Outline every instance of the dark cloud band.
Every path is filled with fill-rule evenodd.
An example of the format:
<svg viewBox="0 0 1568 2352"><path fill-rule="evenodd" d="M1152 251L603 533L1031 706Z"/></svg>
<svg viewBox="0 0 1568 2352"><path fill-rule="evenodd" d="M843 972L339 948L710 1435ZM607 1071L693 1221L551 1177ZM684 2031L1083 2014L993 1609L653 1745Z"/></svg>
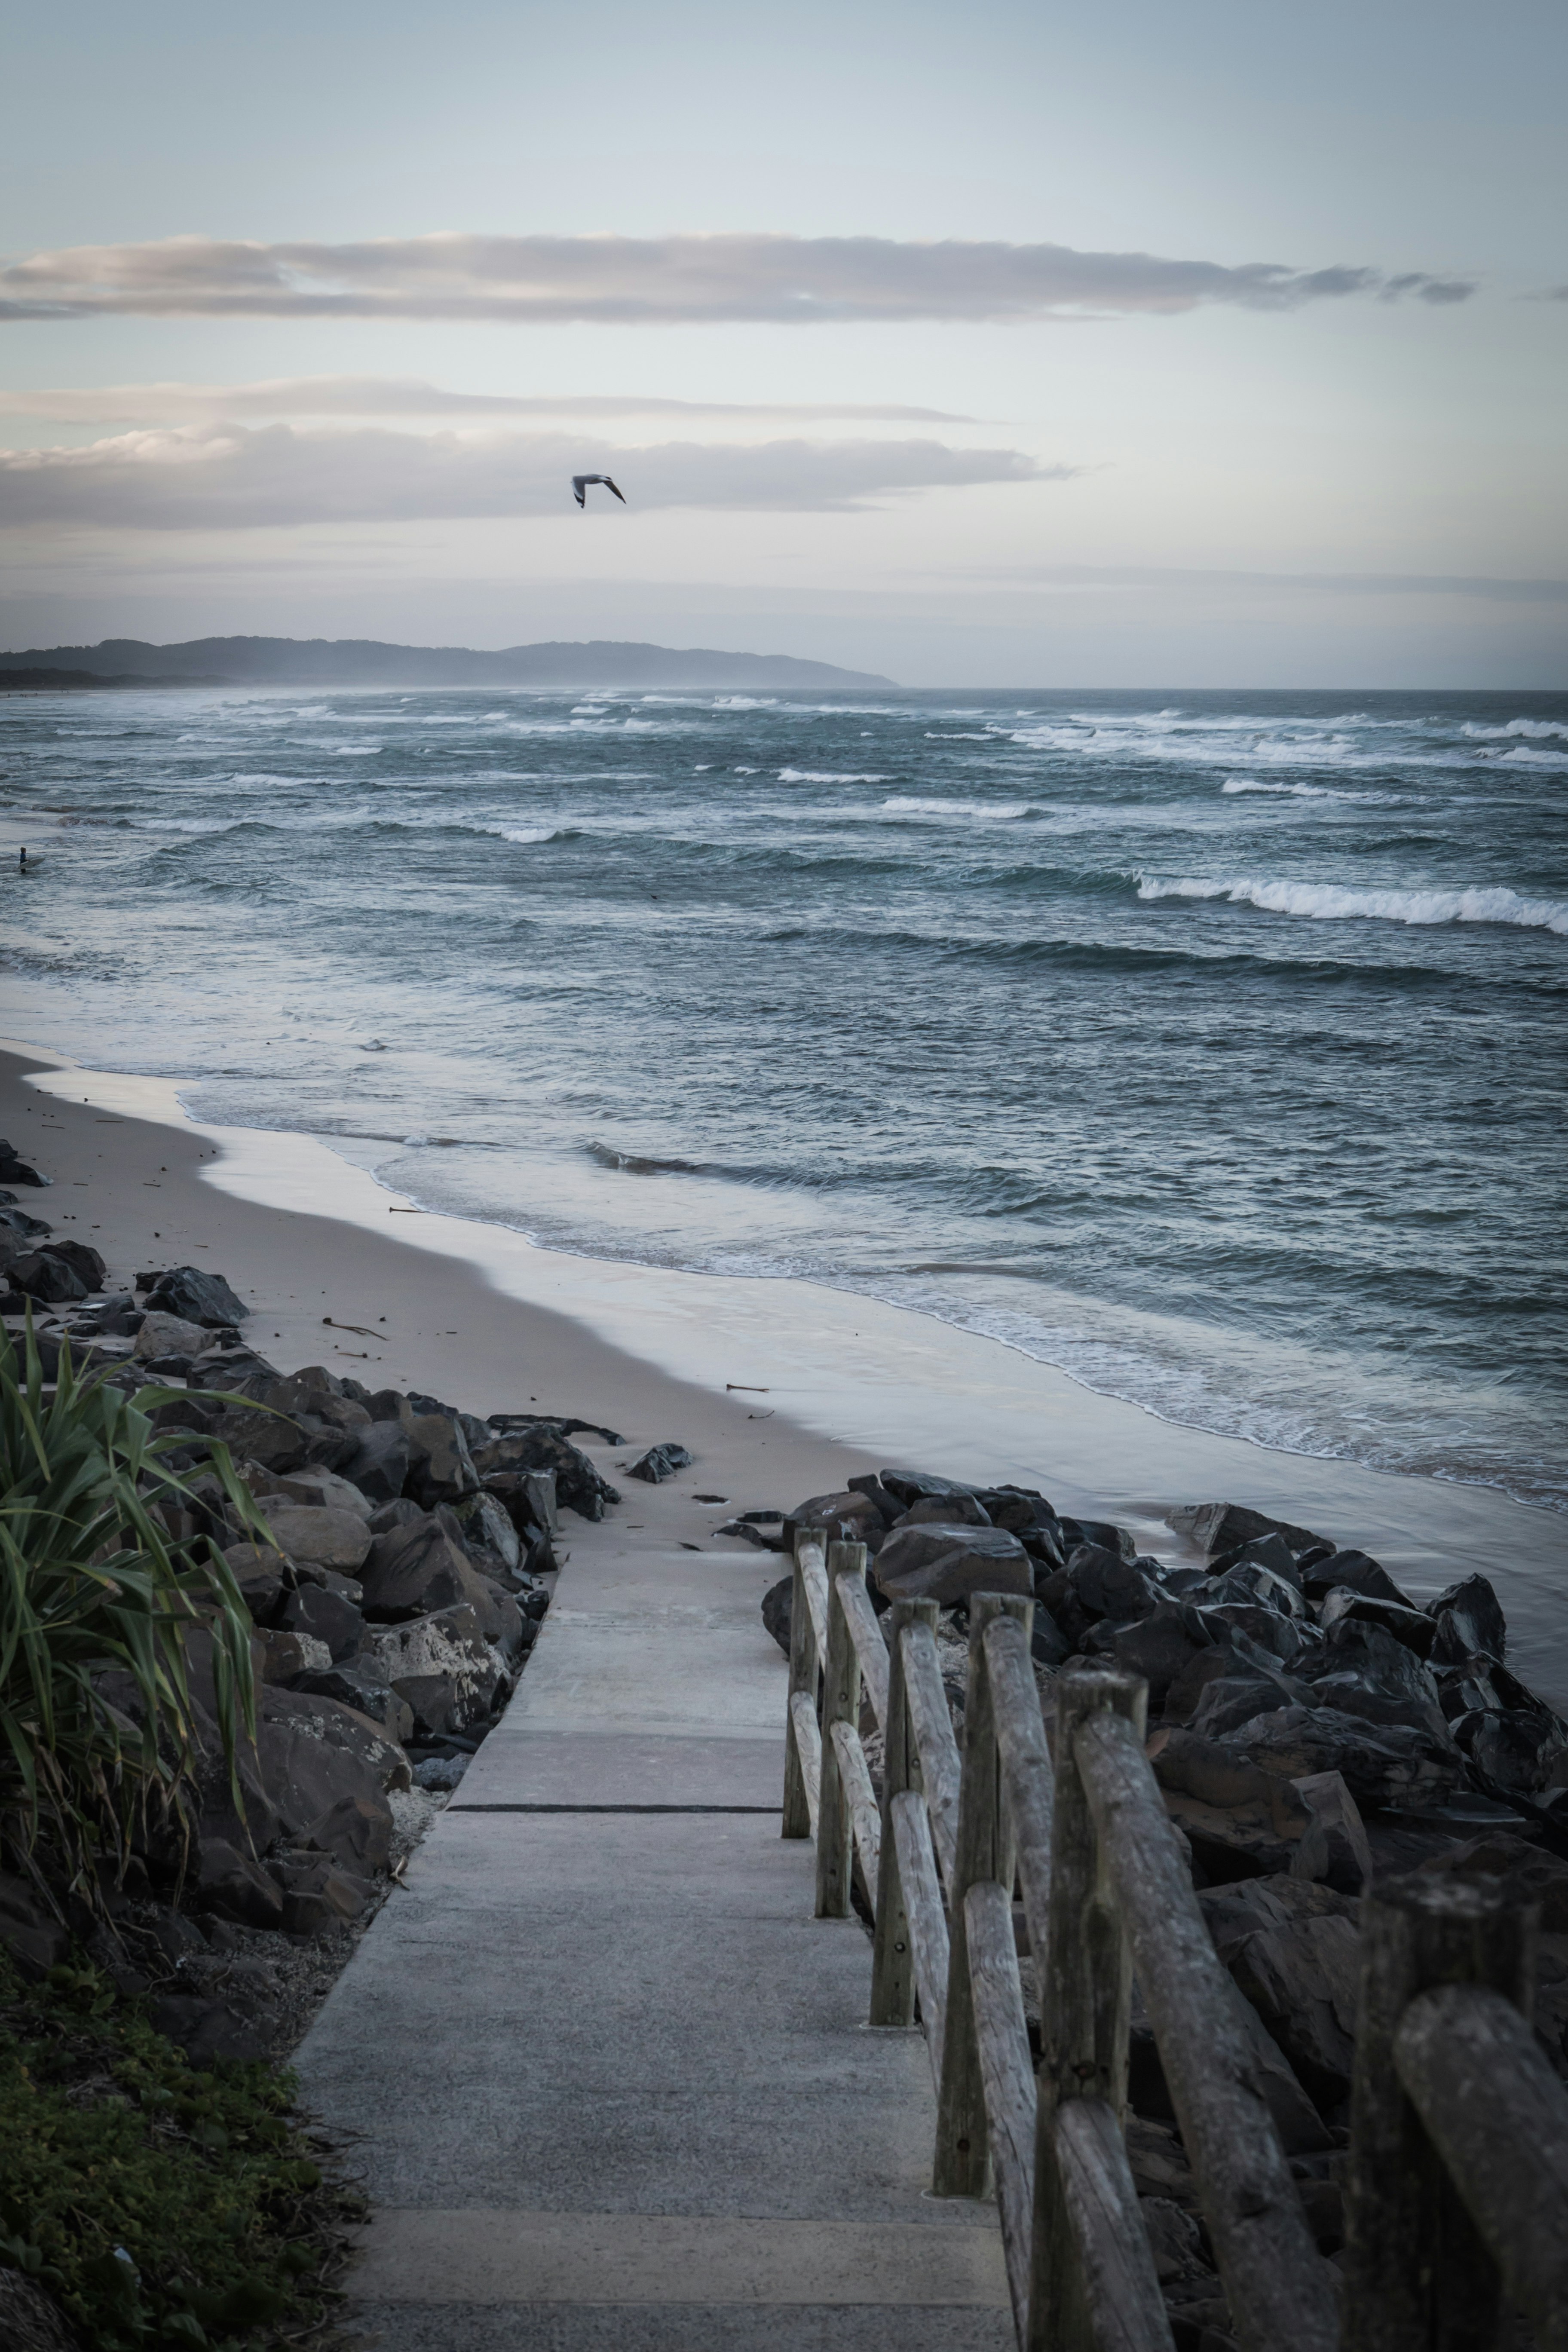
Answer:
<svg viewBox="0 0 1568 2352"><path fill-rule="evenodd" d="M513 237L451 234L341 245L224 241L192 236L143 244L80 247L31 256L0 271L0 317L18 320L110 314L407 318L552 323L784 323L933 320L1007 321L1076 315L1181 312L1215 302L1270 310L1356 294L1451 303L1472 292L1470 282L1408 272L1391 277L1366 265L1304 270L1268 261L1234 266L1135 253L1092 253L1057 245L966 241L903 242L873 237L807 238L765 235Z"/></svg>

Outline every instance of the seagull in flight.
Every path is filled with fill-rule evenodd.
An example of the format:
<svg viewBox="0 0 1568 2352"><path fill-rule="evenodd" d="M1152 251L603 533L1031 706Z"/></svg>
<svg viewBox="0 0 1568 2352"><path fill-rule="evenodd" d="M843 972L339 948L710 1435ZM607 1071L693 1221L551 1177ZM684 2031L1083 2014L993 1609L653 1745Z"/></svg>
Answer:
<svg viewBox="0 0 1568 2352"><path fill-rule="evenodd" d="M627 503L609 475L599 473L591 473L572 478L572 485L576 502L580 509L585 507L585 493L589 485L601 485L609 488L621 503Z"/></svg>

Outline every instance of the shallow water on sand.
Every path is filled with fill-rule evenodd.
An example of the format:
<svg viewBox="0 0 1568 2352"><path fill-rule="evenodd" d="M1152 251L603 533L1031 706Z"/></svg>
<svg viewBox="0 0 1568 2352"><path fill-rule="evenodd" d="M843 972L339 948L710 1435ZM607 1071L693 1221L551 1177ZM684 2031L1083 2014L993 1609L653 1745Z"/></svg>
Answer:
<svg viewBox="0 0 1568 2352"><path fill-rule="evenodd" d="M545 697L484 693L258 694L238 691L9 698L0 702L1 845L26 841L42 865L26 885L6 874L8 1026L94 1064L180 1076L202 1119L313 1131L414 1197L603 1258L822 1280L963 1323L1174 1420L1279 1446L1501 1486L1525 1499L1568 1504L1560 1252L1562 1043L1568 994L1568 698L1233 696Z"/></svg>

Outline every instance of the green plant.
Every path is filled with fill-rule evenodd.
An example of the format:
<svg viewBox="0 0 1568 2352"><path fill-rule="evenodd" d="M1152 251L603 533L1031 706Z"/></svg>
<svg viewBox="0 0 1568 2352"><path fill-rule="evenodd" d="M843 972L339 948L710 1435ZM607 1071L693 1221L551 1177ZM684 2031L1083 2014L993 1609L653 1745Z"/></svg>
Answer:
<svg viewBox="0 0 1568 2352"><path fill-rule="evenodd" d="M323 2155L292 2108L293 2079L263 2063L199 2072L150 2024L142 2002L117 1996L111 1984L86 1965L61 1966L27 1986L0 1954L0 2137L6 2150L0 2201L0 2263L21 2271L55 2296L92 2352L154 2352L227 2343L291 2341L325 2316L334 2297L328 2281L342 2261L347 2226L363 2216L360 2199L322 2171Z"/></svg>
<svg viewBox="0 0 1568 2352"><path fill-rule="evenodd" d="M190 1391L143 1388L133 1401L104 1377L82 1379L63 1345L52 1396L47 1397L30 1317L20 1359L8 1333L0 1338L0 1833L13 1856L27 1865L41 1847L50 1877L93 1900L105 1865L117 1877L136 1832L154 1813L178 1815L178 1798L196 1758L198 1721L187 1675L186 1642L198 1625L210 1633L215 1713L237 1796L238 1743L255 1730L248 1613L221 1552L205 1538L174 1540L161 1510L198 1502L170 1454L195 1443L235 1516L264 1543L271 1540L221 1441L155 1427L150 1413Z"/></svg>

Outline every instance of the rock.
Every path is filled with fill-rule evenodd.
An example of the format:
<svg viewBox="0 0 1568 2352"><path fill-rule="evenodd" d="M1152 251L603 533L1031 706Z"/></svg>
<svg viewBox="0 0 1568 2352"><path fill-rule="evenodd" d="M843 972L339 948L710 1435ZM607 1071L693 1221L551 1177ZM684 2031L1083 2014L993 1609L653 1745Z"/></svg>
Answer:
<svg viewBox="0 0 1568 2352"><path fill-rule="evenodd" d="M449 1793L458 1786L471 1759L464 1756L429 1757L415 1767L414 1775L415 1785L430 1791Z"/></svg>
<svg viewBox="0 0 1568 2352"><path fill-rule="evenodd" d="M1203 2255L1201 2237L1196 2221L1178 2205L1164 2198L1142 2197L1138 2205L1148 2238L1157 2279L1163 2284L1203 2273L1211 2278L1214 2274Z"/></svg>
<svg viewBox="0 0 1568 2352"><path fill-rule="evenodd" d="M889 1527L902 1515L906 1506L884 1483L877 1474L866 1473L852 1476L847 1483L847 1490L860 1494L873 1504L882 1519L885 1527Z"/></svg>
<svg viewBox="0 0 1568 2352"><path fill-rule="evenodd" d="M412 1417L405 1428L410 1454L405 1490L428 1510L444 1502L455 1503L479 1490L479 1479L464 1433L455 1418L438 1412Z"/></svg>
<svg viewBox="0 0 1568 2352"><path fill-rule="evenodd" d="M150 2006L150 2021L155 2030L184 2051L194 2069L206 2070L217 2060L249 2063L268 2056L266 2035L256 2020L243 2017L226 2002L192 1994L168 1994L155 1999Z"/></svg>
<svg viewBox="0 0 1568 2352"><path fill-rule="evenodd" d="M553 1471L558 1500L591 1521L601 1520L606 1504L618 1504L622 1497L602 1476L593 1463L558 1427L542 1422L510 1428L473 1458L480 1477L500 1471L519 1473Z"/></svg>
<svg viewBox="0 0 1568 2352"><path fill-rule="evenodd" d="M80 2352L79 2342L53 2297L19 2270L0 2266L0 2340L10 2352Z"/></svg>
<svg viewBox="0 0 1568 2352"><path fill-rule="evenodd" d="M87 1297L91 1287L68 1261L58 1255L52 1246L25 1252L12 1257L5 1268L5 1277L13 1292L40 1304L68 1304Z"/></svg>
<svg viewBox="0 0 1568 2352"><path fill-rule="evenodd" d="M1313 1703L1375 1722L1420 1724L1443 1746L1450 1738L1436 1683L1428 1668L1394 1635L1373 1624L1342 1620L1327 1632L1321 1652L1300 1666L1301 1675L1311 1685Z"/></svg>
<svg viewBox="0 0 1568 2352"><path fill-rule="evenodd" d="M931 1598L946 1608L977 1591L1033 1593L1033 1564L1017 1538L1005 1529L929 1523L897 1530L888 1536L875 1564L877 1587L890 1600Z"/></svg>
<svg viewBox="0 0 1568 2352"><path fill-rule="evenodd" d="M1303 1806L1289 1784L1258 1769L1239 1748L1179 1727L1162 1727L1152 1736L1147 1748L1170 1815L1188 1840L1200 1884L1213 1885L1290 1869L1295 1842L1307 1823Z"/></svg>
<svg viewBox="0 0 1568 2352"><path fill-rule="evenodd" d="M1331 1551L1301 1570L1302 1586L1310 1600L1320 1602L1336 1587L1349 1588L1370 1599L1383 1600L1405 1606L1412 1606L1407 1596L1375 1559L1359 1550Z"/></svg>
<svg viewBox="0 0 1568 2352"><path fill-rule="evenodd" d="M20 1184L32 1187L42 1187L49 1181L21 1160L14 1146L0 1139L0 1184L8 1185Z"/></svg>
<svg viewBox="0 0 1568 2352"><path fill-rule="evenodd" d="M340 1473L374 1506L388 1502L401 1495L409 1471L412 1452L407 1433L397 1420L378 1420L358 1432L354 1450L343 1457Z"/></svg>
<svg viewBox="0 0 1568 2352"><path fill-rule="evenodd" d="M1152 1713L1163 1709L1172 1685L1200 1653L1216 1646L1199 1612L1180 1603L1160 1602L1139 1621L1115 1627L1110 1633L1110 1652L1120 1664L1144 1677L1149 1685L1148 1702ZM1036 1623L1045 1612L1037 1602Z"/></svg>
<svg viewBox="0 0 1568 2352"><path fill-rule="evenodd" d="M764 1627L787 1658L790 1654L793 1593L793 1574L784 1577L768 1588L762 1598L761 1610Z"/></svg>
<svg viewBox="0 0 1568 2352"><path fill-rule="evenodd" d="M694 1457L684 1445L672 1440L651 1445L626 1467L626 1475L644 1483L656 1484L667 1480L679 1469L692 1465Z"/></svg>
<svg viewBox="0 0 1568 2352"><path fill-rule="evenodd" d="M1552 1768L1568 1748L1562 1726L1553 1719L1521 1711L1505 1714L1489 1711L1463 1716L1451 1727L1456 1743L1469 1759L1472 1770L1486 1791L1500 1797L1532 1797L1547 1788Z"/></svg>
<svg viewBox="0 0 1568 2352"><path fill-rule="evenodd" d="M1451 1586L1426 1606L1436 1629L1430 1655L1434 1664L1458 1664L1472 1655L1486 1655L1500 1663L1506 1652L1506 1622L1493 1586L1484 1575L1475 1574Z"/></svg>
<svg viewBox="0 0 1568 2352"><path fill-rule="evenodd" d="M1341 1772L1333 1770L1300 1777L1289 1783L1310 1817L1289 1863L1290 1875L1302 1880L1321 1883L1348 1896L1358 1896L1371 1888L1373 1879L1373 1858L1360 1811Z"/></svg>
<svg viewBox="0 0 1568 2352"><path fill-rule="evenodd" d="M1067 1573L1082 1612L1090 1621L1107 1619L1119 1624L1151 1615L1163 1598L1157 1585L1118 1550L1089 1542L1075 1546L1067 1561Z"/></svg>
<svg viewBox="0 0 1568 2352"><path fill-rule="evenodd" d="M359 1487L339 1473L318 1465L296 1473L276 1475L258 1498L265 1512L273 1500L310 1508L347 1512L367 1522L374 1507Z"/></svg>
<svg viewBox="0 0 1568 2352"><path fill-rule="evenodd" d="M489 1637L496 1640L511 1622L498 1614L492 1590L473 1565L461 1543L437 1516L426 1515L375 1538L363 1574L365 1615L384 1622L424 1616L462 1603L474 1608Z"/></svg>
<svg viewBox="0 0 1568 2352"><path fill-rule="evenodd" d="M283 1927L289 1935L311 1937L331 1932L358 1918L374 1897L374 1887L362 1876L324 1860L290 1874L291 1883L283 1897Z"/></svg>
<svg viewBox="0 0 1568 2352"><path fill-rule="evenodd" d="M267 1792L277 1811L281 1832L299 1842L342 1796L363 1797L374 1805L384 1805L384 1790L409 1786L409 1766L400 1747L387 1739L378 1725L329 1696L269 1687L259 1695L259 1752Z"/></svg>
<svg viewBox="0 0 1568 2352"><path fill-rule="evenodd" d="M317 1586L305 1584L289 1593L281 1605L279 1620L280 1629L309 1640L314 1648L327 1650L326 1664L352 1660L363 1645L366 1623L362 1610L344 1598Z"/></svg>
<svg viewBox="0 0 1568 2352"><path fill-rule="evenodd" d="M1200 1653L1173 1683L1166 1697L1165 1716L1179 1720L1184 1717L1205 1737L1219 1739L1235 1731L1252 1716L1285 1705L1308 1704L1307 1686L1282 1669L1273 1657L1237 1626L1226 1627L1227 1648L1222 1652L1217 1666L1206 1653Z"/></svg>
<svg viewBox="0 0 1568 2352"><path fill-rule="evenodd" d="M306 1842L366 1877L384 1873L391 1864L393 1826L390 1810L384 1803L344 1794L309 1827Z"/></svg>
<svg viewBox="0 0 1568 2352"><path fill-rule="evenodd" d="M56 1238L45 1244L47 1255L69 1266L83 1283L88 1293L101 1290L106 1274L106 1261L96 1249L78 1240Z"/></svg>
<svg viewBox="0 0 1568 2352"><path fill-rule="evenodd" d="M258 1625L270 1623L291 1578L289 1563L275 1549L247 1542L227 1546L222 1556Z"/></svg>
<svg viewBox="0 0 1568 2352"><path fill-rule="evenodd" d="M258 1636L261 1653L259 1679L268 1684L286 1685L295 1683L299 1677L326 1670L331 1665L331 1654L326 1641L297 1630L268 1630Z"/></svg>
<svg viewBox="0 0 1568 2352"><path fill-rule="evenodd" d="M370 1556L374 1539L364 1517L351 1511L275 1500L268 1495L258 1507L279 1549L294 1560L355 1573Z"/></svg>
<svg viewBox="0 0 1568 2352"><path fill-rule="evenodd" d="M1501 1885L1513 1899L1541 1905L1541 1932L1552 1936L1568 1936L1568 1862L1554 1854L1543 1853L1523 1839L1495 1829L1471 1839L1420 1866L1422 1875L1447 1875Z"/></svg>
<svg viewBox="0 0 1568 2352"><path fill-rule="evenodd" d="M1423 1727L1375 1723L1331 1709L1294 1705L1261 1714L1237 1727L1236 1738L1261 1769L1294 1780L1326 1771L1338 1771L1362 1806L1420 1805L1443 1799L1464 1782L1463 1760L1450 1745L1440 1746Z"/></svg>
<svg viewBox="0 0 1568 2352"><path fill-rule="evenodd" d="M397 1528L426 1520L429 1516L412 1499L399 1496L374 1509L367 1522L374 1538L388 1534Z"/></svg>
<svg viewBox="0 0 1568 2352"><path fill-rule="evenodd" d="M210 1328L237 1326L251 1312L222 1276L191 1266L179 1266L159 1275L152 1286L146 1300L147 1307L179 1318L187 1322Z"/></svg>
<svg viewBox="0 0 1568 2352"><path fill-rule="evenodd" d="M1218 1575L1235 1567L1247 1566L1265 1569L1286 1582L1300 1595L1303 1589L1295 1554L1281 1535L1272 1532L1248 1539L1229 1556L1215 1555L1211 1563L1211 1575Z"/></svg>
<svg viewBox="0 0 1568 2352"><path fill-rule="evenodd" d="M1252 2006L1228 1976L1222 1980L1231 2020L1247 2049L1250 2069L1268 2107L1287 2155L1318 2154L1330 2148L1333 2141L1288 2059ZM1174 2110L1152 2032L1135 1994L1131 2022L1130 2095L1142 2116L1174 2121ZM1172 2150L1163 2166L1184 2198L1192 2189L1191 2176L1184 2163L1176 2171L1179 2151Z"/></svg>
<svg viewBox="0 0 1568 2352"><path fill-rule="evenodd" d="M1030 1643L1031 1657L1037 1664L1055 1667L1064 1664L1072 1654L1072 1646L1050 1612L1037 1600L1031 1622Z"/></svg>
<svg viewBox="0 0 1568 2352"><path fill-rule="evenodd" d="M937 1496L921 1496L901 1514L894 1524L899 1527L929 1524L942 1524L984 1527L993 1524L988 1512L974 1496L964 1493L954 1493Z"/></svg>
<svg viewBox="0 0 1568 2352"><path fill-rule="evenodd" d="M26 1979L36 1979L66 1958L70 1948L70 1937L66 1927L48 1911L28 1881L0 1871L0 1940Z"/></svg>
<svg viewBox="0 0 1568 2352"><path fill-rule="evenodd" d="M1138 1555L1137 1542L1131 1531L1112 1523L1062 1517L1059 1521L1065 1554L1070 1562L1071 1552L1081 1544L1088 1544L1120 1555L1124 1560L1133 1560Z"/></svg>
<svg viewBox="0 0 1568 2352"><path fill-rule="evenodd" d="M1319 1603L1319 1621L1325 1633L1337 1623L1349 1622L1378 1625L1424 1660L1433 1649L1438 1628L1433 1618L1421 1610L1357 1592L1350 1587L1333 1587Z"/></svg>
<svg viewBox="0 0 1568 2352"><path fill-rule="evenodd" d="M499 1497L486 1489L468 1499L458 1513L467 1545L492 1556L502 1570L515 1574L522 1566L522 1548L511 1517Z"/></svg>
<svg viewBox="0 0 1568 2352"><path fill-rule="evenodd" d="M785 1555L793 1551L795 1532L808 1528L819 1532L824 1541L840 1540L863 1542L873 1556L879 1554L889 1534L878 1505L859 1489L847 1488L813 1496L794 1507L784 1523Z"/></svg>
<svg viewBox="0 0 1568 2352"><path fill-rule="evenodd" d="M1276 1876L1198 1895L1219 1956L1321 2112L1333 2114L1348 2097L1359 1990L1359 1947L1352 1901L1325 1886Z"/></svg>
<svg viewBox="0 0 1568 2352"><path fill-rule="evenodd" d="M1298 1584L1263 1563L1245 1559L1215 1578L1194 1598L1205 1608L1265 1608L1290 1620L1306 1620L1309 1606Z"/></svg>
<svg viewBox="0 0 1568 2352"><path fill-rule="evenodd" d="M414 1738L413 1711L391 1685L380 1659L373 1650L334 1665L325 1657L319 1666L300 1677L293 1686L302 1691L330 1697L360 1714L384 1733L388 1741L403 1745Z"/></svg>
<svg viewBox="0 0 1568 2352"><path fill-rule="evenodd" d="M311 1433L294 1419L270 1412L227 1406L214 1423L212 1433L226 1443L234 1460L250 1462L264 1469L285 1474L302 1466L311 1454ZM337 1452L345 1450L340 1437Z"/></svg>
<svg viewBox="0 0 1568 2352"><path fill-rule="evenodd" d="M483 1476L482 1488L506 1514L531 1568L537 1559L541 1566L549 1566L552 1538L560 1530L552 1472L492 1472Z"/></svg>
<svg viewBox="0 0 1568 2352"><path fill-rule="evenodd" d="M394 1688L414 1711L416 1732L434 1737L458 1730L491 1714L507 1684L506 1673L495 1652L484 1642L475 1611L464 1604L378 1630L374 1636L374 1649Z"/></svg>
<svg viewBox="0 0 1568 2352"><path fill-rule="evenodd" d="M928 1474L885 1468L880 1473L880 1486L897 1500L902 1510L906 1510L922 1497L973 1494L977 1491L972 1486ZM857 1481L851 1483L857 1491L864 1492L864 1487Z"/></svg>
<svg viewBox="0 0 1568 2352"><path fill-rule="evenodd" d="M282 1906L277 1885L254 1857L224 1838L203 1836L197 1841L192 1888L196 1908L260 1928L272 1928L281 1925Z"/></svg>
<svg viewBox="0 0 1568 2352"><path fill-rule="evenodd" d="M1181 1506L1166 1514L1166 1525L1211 1556L1242 1546L1253 1538L1274 1533L1283 1538L1294 1555L1319 1546L1323 1539L1309 1531L1244 1507L1225 1503Z"/></svg>

